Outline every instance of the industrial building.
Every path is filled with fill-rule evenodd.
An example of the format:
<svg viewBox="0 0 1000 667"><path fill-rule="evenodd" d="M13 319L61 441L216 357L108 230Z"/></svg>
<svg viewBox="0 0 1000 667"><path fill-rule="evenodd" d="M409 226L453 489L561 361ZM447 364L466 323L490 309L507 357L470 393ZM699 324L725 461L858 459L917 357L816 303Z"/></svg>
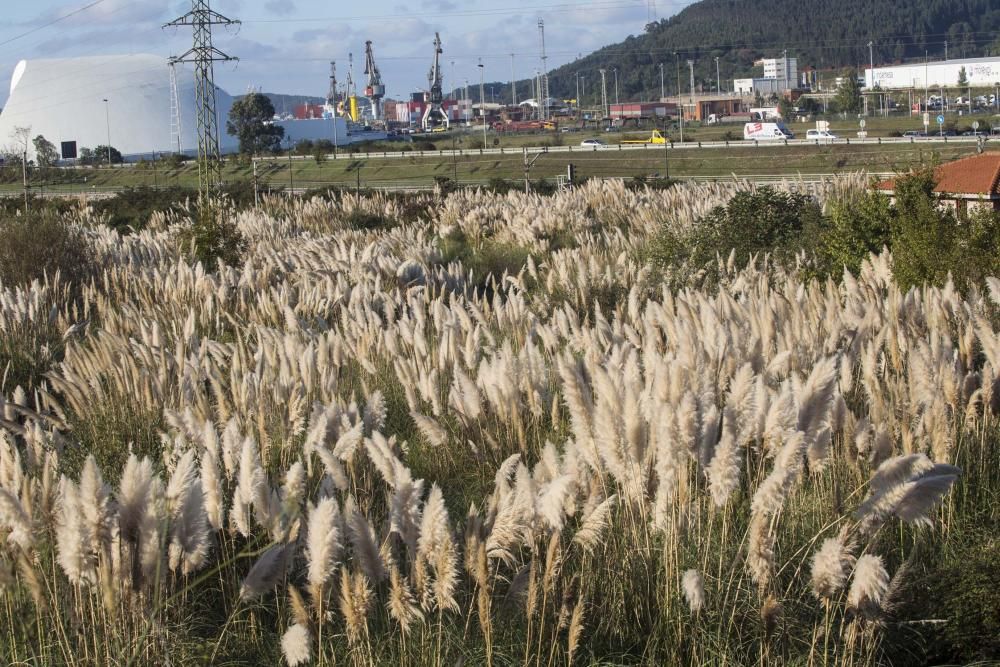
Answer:
<svg viewBox="0 0 1000 667"><path fill-rule="evenodd" d="M969 85L973 87L994 87L1000 84L1000 56L985 58L951 60L905 64L865 69L865 77L866 87L871 88L876 86L884 90L916 89L950 87L957 87L963 67Z"/></svg>
<svg viewBox="0 0 1000 667"><path fill-rule="evenodd" d="M763 77L744 78L734 80L734 93L745 96L757 96L782 95L786 90L798 88L799 76L797 59L786 57L766 59L754 63L763 67Z"/></svg>
<svg viewBox="0 0 1000 667"><path fill-rule="evenodd" d="M609 105L611 119L623 121L637 121L645 119L665 119L671 117L676 118L678 114L678 108L676 102L658 102L625 103Z"/></svg>
<svg viewBox="0 0 1000 667"><path fill-rule="evenodd" d="M16 66L12 77L8 101L0 116L0 147L14 149L12 135L17 127L30 128L31 138L42 135L57 147L65 159L75 159L80 150L110 143L128 159L136 159L157 152L197 152L195 84L191 71L178 67L174 87L166 58L153 55L122 55L57 59L23 60ZM217 110L222 127L234 100L230 95L218 88L216 94ZM225 134L224 129L219 133L223 152L234 152L238 147L238 140ZM34 160L34 148L28 145L28 158Z"/></svg>

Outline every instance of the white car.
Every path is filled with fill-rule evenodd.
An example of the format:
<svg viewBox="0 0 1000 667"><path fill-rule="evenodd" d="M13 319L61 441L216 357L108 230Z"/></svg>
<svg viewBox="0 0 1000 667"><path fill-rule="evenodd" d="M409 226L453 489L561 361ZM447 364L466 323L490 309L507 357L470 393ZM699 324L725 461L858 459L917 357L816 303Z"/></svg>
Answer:
<svg viewBox="0 0 1000 667"><path fill-rule="evenodd" d="M837 135L825 130L819 130L813 129L807 131L806 137L807 141L833 141L838 139Z"/></svg>
<svg viewBox="0 0 1000 667"><path fill-rule="evenodd" d="M604 142L598 139L587 139L582 141L580 145L581 147L598 148L606 146Z"/></svg>

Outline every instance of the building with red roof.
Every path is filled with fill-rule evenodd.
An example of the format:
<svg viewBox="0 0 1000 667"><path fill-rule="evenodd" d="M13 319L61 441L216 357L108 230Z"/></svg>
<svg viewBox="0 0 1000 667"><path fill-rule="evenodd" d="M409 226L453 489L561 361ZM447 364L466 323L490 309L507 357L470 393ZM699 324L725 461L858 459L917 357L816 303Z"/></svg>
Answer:
<svg viewBox="0 0 1000 667"><path fill-rule="evenodd" d="M936 184L934 192L945 206L954 208L961 213L983 208L1000 212L1000 151L992 151L960 159L943 164L935 168L934 173ZM894 196L895 178L881 183L876 187L890 196Z"/></svg>

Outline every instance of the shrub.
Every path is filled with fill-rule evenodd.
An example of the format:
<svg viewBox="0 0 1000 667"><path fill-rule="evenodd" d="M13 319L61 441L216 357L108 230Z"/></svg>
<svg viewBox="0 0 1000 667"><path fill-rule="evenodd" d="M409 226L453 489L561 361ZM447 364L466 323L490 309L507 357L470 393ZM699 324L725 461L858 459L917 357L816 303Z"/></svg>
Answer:
<svg viewBox="0 0 1000 667"><path fill-rule="evenodd" d="M80 230L70 226L50 212L23 216L5 216L0 219L0 283L7 285L25 284L59 272L64 283L78 284L86 281L95 273L97 266L90 249L90 245Z"/></svg>
<svg viewBox="0 0 1000 667"><path fill-rule="evenodd" d="M673 269L682 279L708 269L710 282L714 279L710 272L718 256L725 258L734 252L737 267L746 264L752 256L770 253L780 261L790 261L797 251L811 247L822 218L820 208L812 198L802 194L781 192L767 186L757 189L738 192L726 206L718 206L688 229L665 228L650 242L649 256L660 269Z"/></svg>
<svg viewBox="0 0 1000 667"><path fill-rule="evenodd" d="M192 257L201 263L208 270L214 269L220 261L230 266L238 266L241 262L246 243L232 218L233 208L223 208L217 201L200 204L190 227L184 230L180 236L183 248L191 253Z"/></svg>
<svg viewBox="0 0 1000 667"><path fill-rule="evenodd" d="M108 199L96 200L89 204L96 214L107 216L107 225L123 234L144 229L153 213L179 207L188 201L197 199L197 192L190 188L173 186L161 189L145 187L127 189Z"/></svg>
<svg viewBox="0 0 1000 667"><path fill-rule="evenodd" d="M892 213L888 198L879 192L869 191L858 193L853 191L848 196L831 202L828 207L829 223L826 227L823 238L823 246L831 272L836 274L845 266L852 272L856 273L865 259L872 253L879 253L882 248L891 244L890 231Z"/></svg>

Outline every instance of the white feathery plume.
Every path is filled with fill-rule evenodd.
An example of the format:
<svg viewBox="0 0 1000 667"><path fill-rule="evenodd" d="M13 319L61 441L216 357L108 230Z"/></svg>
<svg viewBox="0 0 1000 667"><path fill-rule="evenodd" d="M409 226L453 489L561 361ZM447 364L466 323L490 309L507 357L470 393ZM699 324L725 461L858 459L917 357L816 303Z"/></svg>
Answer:
<svg viewBox="0 0 1000 667"><path fill-rule="evenodd" d="M849 607L857 610L867 617L872 618L878 614L882 600L889 586L890 579L881 557L870 554L864 554L858 558L855 566L851 585L848 591L847 602Z"/></svg>
<svg viewBox="0 0 1000 667"><path fill-rule="evenodd" d="M7 541L17 546L24 552L30 552L34 545L34 533L31 522L20 501L14 496L4 489L0 487L0 527L8 531Z"/></svg>
<svg viewBox="0 0 1000 667"><path fill-rule="evenodd" d="M873 475L870 482L871 494L856 512L862 532L873 532L893 515L908 523L925 526L931 525L931 514L960 475L961 469L945 464L935 464L922 454L895 457L884 462Z"/></svg>
<svg viewBox="0 0 1000 667"><path fill-rule="evenodd" d="M204 506L204 496L201 486L201 481L195 477L193 483L188 484L178 507L174 510L170 541L168 548L168 560L171 571L180 570L182 574L188 575L198 570L204 565L208 555L209 546L208 520Z"/></svg>
<svg viewBox="0 0 1000 667"><path fill-rule="evenodd" d="M386 577L386 571L375 538L374 532L366 517L361 514L352 495L345 504L344 511L348 535L356 560L369 580L373 582L380 582Z"/></svg>
<svg viewBox="0 0 1000 667"><path fill-rule="evenodd" d="M79 492L75 483L63 476L60 484L61 490L58 506L56 541L59 564L70 581L75 584L93 583L96 576L95 565L90 559L91 545L86 542L87 536L80 507Z"/></svg>
<svg viewBox="0 0 1000 667"><path fill-rule="evenodd" d="M539 495L537 502L538 515L542 518L551 530L558 531L562 529L565 517L565 504L574 481L571 475L562 475L548 483Z"/></svg>
<svg viewBox="0 0 1000 667"><path fill-rule="evenodd" d="M722 436L717 446L713 457L706 471L709 479L709 488L714 504L718 507L724 506L732 494L740 486L742 450L737 440L736 425L736 416L731 407L727 405L724 409L723 426Z"/></svg>
<svg viewBox="0 0 1000 667"><path fill-rule="evenodd" d="M204 505L208 523L215 532L222 529L225 523L225 512L223 491L217 459L207 450L202 454L201 463L201 475L202 489L204 496Z"/></svg>
<svg viewBox="0 0 1000 667"><path fill-rule="evenodd" d="M811 582L813 593L817 598L829 600L835 596L844 588L850 568L854 560L840 536L833 538L827 538L812 557Z"/></svg>
<svg viewBox="0 0 1000 667"><path fill-rule="evenodd" d="M705 603L705 595L703 578L697 569L687 569L682 576L682 590L691 612L696 615L701 611Z"/></svg>
<svg viewBox="0 0 1000 667"><path fill-rule="evenodd" d="M326 587L334 575L342 548L340 528L341 521L339 508L334 498L323 498L309 511L306 551L308 566L307 575L310 593L314 604L318 604Z"/></svg>
<svg viewBox="0 0 1000 667"><path fill-rule="evenodd" d="M295 667L309 663L312 659L312 640L308 628L300 623L295 623L289 627L283 635L281 641L282 653L289 667Z"/></svg>
<svg viewBox="0 0 1000 667"><path fill-rule="evenodd" d="M612 495L598 505L583 521L573 540L577 544L581 546L585 551L591 551L599 542L608 524L610 514L618 500L618 495Z"/></svg>
<svg viewBox="0 0 1000 667"><path fill-rule="evenodd" d="M451 530L448 514L440 487L434 484L424 506L418 545L418 556L431 566L434 572L434 599L437 609L459 611L459 606L455 596L459 576L457 548Z"/></svg>
<svg viewBox="0 0 1000 667"><path fill-rule="evenodd" d="M448 433L436 420L431 417L426 416L412 410L410 416L414 421L418 429L430 445L437 447L443 447L448 441Z"/></svg>
<svg viewBox="0 0 1000 667"><path fill-rule="evenodd" d="M291 547L284 544L275 544L262 554L250 570L243 582L240 593L241 599L248 600L256 598L274 588L283 575L287 564L287 557Z"/></svg>
<svg viewBox="0 0 1000 667"><path fill-rule="evenodd" d="M96 552L100 552L110 540L111 524L109 505L109 499L110 491L104 483L101 473L92 455L87 457L82 470L78 488L80 507L85 533L85 543Z"/></svg>
<svg viewBox="0 0 1000 667"><path fill-rule="evenodd" d="M375 390L369 397L365 406L363 419L365 431L370 434L381 431L384 427L387 416L387 406L385 398L381 391Z"/></svg>

